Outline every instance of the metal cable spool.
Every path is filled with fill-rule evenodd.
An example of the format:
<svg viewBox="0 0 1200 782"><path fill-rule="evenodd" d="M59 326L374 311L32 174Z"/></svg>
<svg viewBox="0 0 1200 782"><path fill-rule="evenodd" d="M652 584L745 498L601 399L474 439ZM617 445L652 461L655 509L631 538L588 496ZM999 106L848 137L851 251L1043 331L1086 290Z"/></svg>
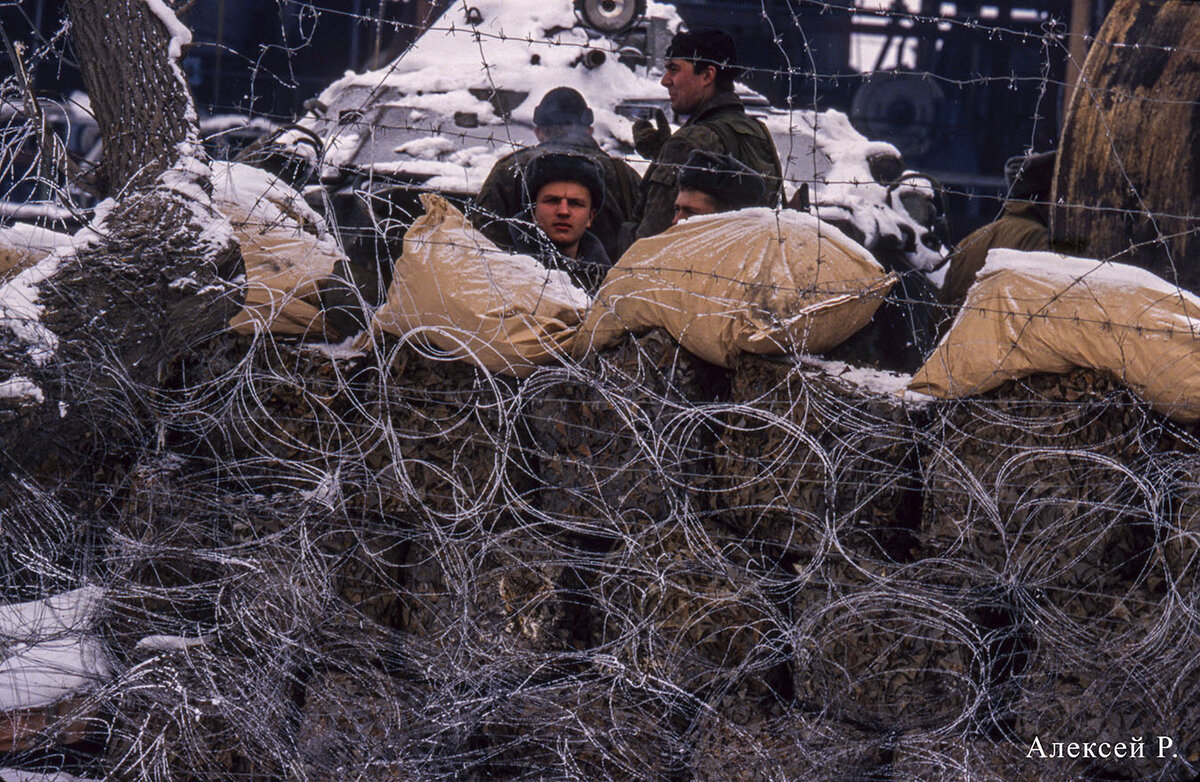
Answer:
<svg viewBox="0 0 1200 782"><path fill-rule="evenodd" d="M1196 73L1200 66L1200 53L1194 43L1200 39L1200 4L1183 0L1118 0L1108 15L1086 59L1063 128L1052 195L1051 234L1056 249L1086 257L1112 260L1139 266L1192 291L1200 291L1200 266L1195 262L1200 233L1200 114L1196 109Z"/></svg>

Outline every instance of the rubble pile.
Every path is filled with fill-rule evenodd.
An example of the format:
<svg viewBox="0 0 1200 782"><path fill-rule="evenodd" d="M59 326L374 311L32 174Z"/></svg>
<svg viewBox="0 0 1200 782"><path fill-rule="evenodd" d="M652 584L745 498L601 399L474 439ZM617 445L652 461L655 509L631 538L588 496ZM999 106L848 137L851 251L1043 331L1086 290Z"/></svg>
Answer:
<svg viewBox="0 0 1200 782"><path fill-rule="evenodd" d="M541 368L521 380L501 378L413 343L385 342L367 356L230 335L188 361L173 398L159 400L160 429L98 508L89 557L43 558L28 584L98 583L106 592L100 627L116 672L88 695L104 748L98 772L129 779L517 779L876 780L1191 779L1200 767L1198 604L1200 472L1195 430L1169 422L1120 387L1090 372L1030 377L968 400L938 400L904 391L906 378L834 362L745 356L724 370L686 353L664 331L651 331L569 365ZM1144 737L1143 757L1049 757L1054 742L1126 742ZM1171 737L1172 750L1158 758L1158 736Z"/></svg>

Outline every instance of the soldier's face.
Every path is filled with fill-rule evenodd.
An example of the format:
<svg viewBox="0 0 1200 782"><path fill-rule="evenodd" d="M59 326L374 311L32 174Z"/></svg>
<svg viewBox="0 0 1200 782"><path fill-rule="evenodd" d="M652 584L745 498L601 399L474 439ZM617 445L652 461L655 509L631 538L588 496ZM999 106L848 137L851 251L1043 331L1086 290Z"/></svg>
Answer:
<svg viewBox="0 0 1200 782"><path fill-rule="evenodd" d="M675 210L672 225L676 225L680 222L694 216L712 214L721 211L721 205L713 198L707 194L697 190L681 189L675 201Z"/></svg>
<svg viewBox="0 0 1200 782"><path fill-rule="evenodd" d="M574 257L580 240L593 221L590 191L583 185L573 182L551 182L541 187L535 200L534 219L538 226L559 250L570 257Z"/></svg>
<svg viewBox="0 0 1200 782"><path fill-rule="evenodd" d="M710 66L701 65L699 73L696 69L696 64L687 60L673 59L667 61L664 74L660 82L667 89L672 108L678 114L690 114L715 92L714 82L716 75L716 69Z"/></svg>

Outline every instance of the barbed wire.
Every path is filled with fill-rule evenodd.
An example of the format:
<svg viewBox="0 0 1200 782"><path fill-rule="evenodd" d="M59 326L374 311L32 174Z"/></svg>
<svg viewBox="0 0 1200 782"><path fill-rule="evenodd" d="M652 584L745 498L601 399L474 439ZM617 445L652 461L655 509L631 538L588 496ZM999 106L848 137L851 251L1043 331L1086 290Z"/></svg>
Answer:
<svg viewBox="0 0 1200 782"><path fill-rule="evenodd" d="M477 335L435 324L351 346L332 326L308 344L257 325L194 344L157 387L130 381L114 358L95 372L114 377L119 393L78 396L98 434L115 443L77 473L32 476L9 469L0 487L0 577L6 604L75 595L56 623L0 605L0 672L27 671L3 706L15 725L4 763L112 779L768 779L993 780L1093 778L1183 781L1200 772L1200 666L1194 648L1200 622L1200 433L1154 409L1126 377L1082 367L1015 378L966 399L940 399L903 391L912 376L860 366L853 358L738 355L724 368L698 358L661 326L512 378L451 357ZM317 159L343 176L370 216L356 223L327 190L308 199L343 240L339 259L381 274L381 297L414 217L369 182L388 177L348 162ZM1049 308L1101 276L1094 270L1066 276L1053 301L1015 313L986 298L955 308L901 291L892 304L1036 325L1072 323L1080 333L1193 338L1192 320L1177 327ZM1050 62L1067 54L1065 33L905 12L854 10L898 23L954 25L1001 45L1039 42L1038 76L921 74L942 86L1036 85L1038 116L1060 86ZM66 184L39 178L38 132L17 114L0 126L0 201L30 184L49 184L56 200L71 201ZM485 131L400 122L386 128L512 151L524 146L509 122ZM335 4L279 0L278 14L301 13L439 34L464 28L388 21ZM801 69L771 29L787 68L754 67L751 74L833 81L871 75L817 74L808 37ZM1033 742L1049 753L1054 744L1138 744L1132 756L1039 757ZM422 239L419 251L476 257L487 241L470 233L467 240ZM576 46L472 29L487 76L490 42ZM860 291L803 280L772 286L778 296ZM236 227L259 237L291 230L292 212ZM75 676L85 684L42 703L33 672L52 683ZM320 294L281 291L270 317L298 303L319 312ZM887 191L887 184L832 175L822 185ZM1187 227L1131 244L1128 252L1187 236ZM379 130L367 114L343 125L347 134ZM1100 201L1080 204L1100 216L1128 212ZM1157 220L1194 220L1183 208L1155 211ZM792 28L805 35L799 4L788 4ZM944 192L1003 201L954 184ZM318 45L312 29L287 54ZM1194 319L1190 295L1178 290L1183 315ZM658 275L674 268L646 263L638 271ZM20 409L0 398L0 419ZM1031 152L1038 135L1013 140ZM769 228L784 237L784 213ZM1174 743L1158 758L1158 736Z"/></svg>

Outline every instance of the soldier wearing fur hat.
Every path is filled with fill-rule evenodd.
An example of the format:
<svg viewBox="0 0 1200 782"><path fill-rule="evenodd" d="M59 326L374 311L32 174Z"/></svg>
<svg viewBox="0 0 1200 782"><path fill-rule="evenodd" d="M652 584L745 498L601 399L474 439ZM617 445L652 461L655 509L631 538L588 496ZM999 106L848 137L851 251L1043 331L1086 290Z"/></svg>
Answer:
<svg viewBox="0 0 1200 782"><path fill-rule="evenodd" d="M588 156L546 153L533 158L524 171L523 178L531 197L523 214L507 223L513 250L534 256L549 268L565 270L576 285L591 294L596 292L612 264L600 240L589 230L606 199L606 189L600 168Z"/></svg>
<svg viewBox="0 0 1200 782"><path fill-rule="evenodd" d="M701 150L696 150L688 157L678 176L678 193L675 203L673 225L690 217L736 210L761 205L765 192L765 184L760 174L729 155Z"/></svg>
<svg viewBox="0 0 1200 782"><path fill-rule="evenodd" d="M723 31L710 27L676 34L667 52L666 70L661 82L666 88L676 117L687 116L687 121L671 135L665 115L658 111L655 125L640 119L634 126L635 143L640 154L654 161L644 177L635 239L660 233L672 224L677 194L678 173L692 152L700 150L727 154L759 173L766 183L763 205L769 204L777 198L781 186L782 170L772 138L763 123L746 114L744 105L734 92L737 54L733 39Z"/></svg>
<svg viewBox="0 0 1200 782"><path fill-rule="evenodd" d="M1030 251L1045 251L1050 249L1049 228L1049 204L1056 152L1046 152L1010 158L1005 166L1008 195L999 219L972 232L959 243L951 255L948 272L938 298L945 304L961 306L985 261L989 249L1001 248Z"/></svg>
<svg viewBox="0 0 1200 782"><path fill-rule="evenodd" d="M593 113L580 93L570 87L558 87L547 92L535 109L533 120L539 145L518 150L497 161L475 200L476 209L471 210L472 223L497 245L510 250L511 244L507 222L524 210L532 194L527 192L522 173L533 158L548 152L581 155L589 158L599 165L605 182L606 199L595 217L594 231L604 244L606 252L613 258L619 254L618 236L621 224L634 219L641 179L628 164L605 153L592 136Z"/></svg>

